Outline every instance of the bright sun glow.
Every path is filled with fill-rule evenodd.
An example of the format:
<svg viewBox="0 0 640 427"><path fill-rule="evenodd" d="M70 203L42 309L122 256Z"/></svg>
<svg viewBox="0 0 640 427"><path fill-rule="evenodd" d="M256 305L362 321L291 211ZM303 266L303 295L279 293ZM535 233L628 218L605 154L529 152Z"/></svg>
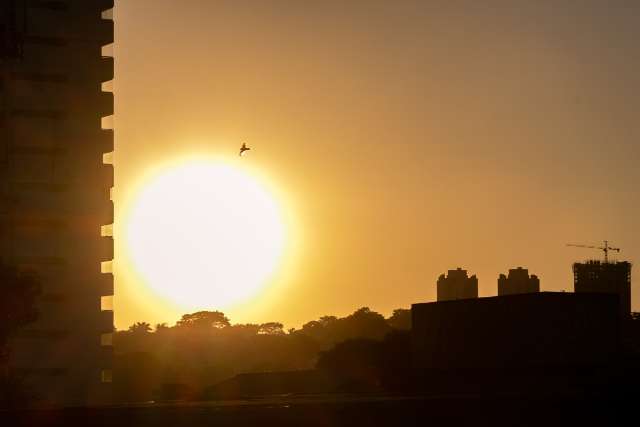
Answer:
<svg viewBox="0 0 640 427"><path fill-rule="evenodd" d="M169 169L150 180L135 199L125 229L127 249L133 265L140 276L158 296L185 309L194 309L206 307L225 308L245 302L261 290L278 267L285 243L285 230L278 206L274 199L256 179L241 170L218 162L193 161Z"/></svg>

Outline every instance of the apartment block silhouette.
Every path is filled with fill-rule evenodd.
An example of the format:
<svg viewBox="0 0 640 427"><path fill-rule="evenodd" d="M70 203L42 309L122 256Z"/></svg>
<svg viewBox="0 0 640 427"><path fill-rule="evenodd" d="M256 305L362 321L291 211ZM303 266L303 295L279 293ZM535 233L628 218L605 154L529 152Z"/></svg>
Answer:
<svg viewBox="0 0 640 427"><path fill-rule="evenodd" d="M437 301L445 301L463 299L478 298L478 280L475 275L468 277L467 271L460 268L455 269L457 270L449 270L446 276L443 274L438 278L437 285Z"/></svg>
<svg viewBox="0 0 640 427"><path fill-rule="evenodd" d="M508 275L500 274L498 280L498 296L507 295L531 293L535 293L540 291L540 283L539 278L535 275L529 276L528 270L518 266L516 269L510 269Z"/></svg>

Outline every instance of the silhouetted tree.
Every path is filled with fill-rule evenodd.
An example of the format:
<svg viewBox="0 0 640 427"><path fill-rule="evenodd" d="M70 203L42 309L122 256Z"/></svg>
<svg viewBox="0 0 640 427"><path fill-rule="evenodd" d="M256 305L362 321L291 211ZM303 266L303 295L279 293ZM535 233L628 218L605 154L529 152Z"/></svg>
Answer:
<svg viewBox="0 0 640 427"><path fill-rule="evenodd" d="M320 353L345 340L366 338L378 343L393 329L383 316L364 307L345 317L325 316L306 324L299 330L292 329L286 334L281 322L268 322L260 324L232 324L224 314L218 311L204 311L184 315L174 326L156 325L155 333L148 333L150 326L141 326L141 333L120 330L114 336L115 361L114 366L114 388L121 401L152 399L153 392L181 383L195 390L199 390L243 372L284 371L313 369ZM345 388L354 387L361 381L360 387L371 387L373 383L355 377L344 381ZM384 374L376 371L376 382L386 381ZM135 388L135 392L127 393L125 383ZM386 357L381 349L374 357ZM377 369L381 364L369 365ZM335 369L344 369L337 364Z"/></svg>
<svg viewBox="0 0 640 427"><path fill-rule="evenodd" d="M203 330L224 328L230 326L230 321L221 311L201 311L195 313L183 315L181 319L177 322L176 327L181 328L186 328Z"/></svg>
<svg viewBox="0 0 640 427"><path fill-rule="evenodd" d="M380 388L380 342L370 339L351 339L338 344L328 351L321 352L316 365L318 369L327 373L338 380L339 388L343 391L354 392L352 391L374 390Z"/></svg>
<svg viewBox="0 0 640 427"><path fill-rule="evenodd" d="M234 324L227 328L226 329L227 333L232 336L241 337L247 337L254 336L258 334L260 329L260 325L256 324Z"/></svg>
<svg viewBox="0 0 640 427"><path fill-rule="evenodd" d="M351 339L338 344L331 349L320 353L316 367L335 378L343 391L353 391L382 389L390 391L400 391L407 390L412 386L411 379L411 358L410 333L406 331L391 331L382 341L370 339Z"/></svg>
<svg viewBox="0 0 640 427"><path fill-rule="evenodd" d="M387 320L388 324L394 329L399 330L410 330L412 324L411 309L395 309L392 314Z"/></svg>
<svg viewBox="0 0 640 427"><path fill-rule="evenodd" d="M344 325L347 330L348 338L355 337L362 337L376 339L381 339L391 330L385 319L382 315L369 309L368 307L363 307L344 319Z"/></svg>
<svg viewBox="0 0 640 427"><path fill-rule="evenodd" d="M152 329L150 324L146 322L137 322L135 323L129 327L128 331L137 334L145 334L150 333Z"/></svg>
<svg viewBox="0 0 640 427"><path fill-rule="evenodd" d="M153 397L152 392L158 385L159 368L158 367L157 356L148 352L129 352L122 354L116 354L113 361L114 377L113 389L115 400L122 403L144 402L152 400Z"/></svg>
<svg viewBox="0 0 640 427"><path fill-rule="evenodd" d="M380 351L377 360L380 364L379 374L382 387L389 391L398 391L407 390L413 387L412 377L411 335L410 331L397 329L386 335L380 346Z"/></svg>
<svg viewBox="0 0 640 427"><path fill-rule="evenodd" d="M381 314L371 311L368 307L364 307L357 310L350 315L343 318L338 318L334 316L324 316L317 320L306 323L300 330L295 331L296 334L301 334L306 335L315 339L326 348L330 348L334 344L350 339L359 338L381 339L392 329Z"/></svg>
<svg viewBox="0 0 640 427"><path fill-rule="evenodd" d="M278 322L269 322L260 325L258 330L258 334L271 335L284 335L283 324Z"/></svg>
<svg viewBox="0 0 640 427"><path fill-rule="evenodd" d="M167 324L168 323L157 323L155 326L155 332L158 333L163 333L167 332L170 328Z"/></svg>

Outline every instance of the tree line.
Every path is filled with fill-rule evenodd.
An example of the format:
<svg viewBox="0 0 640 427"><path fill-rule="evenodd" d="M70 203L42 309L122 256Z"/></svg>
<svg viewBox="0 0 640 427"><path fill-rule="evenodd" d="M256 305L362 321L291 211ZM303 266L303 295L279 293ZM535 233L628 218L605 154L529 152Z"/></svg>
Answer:
<svg viewBox="0 0 640 427"><path fill-rule="evenodd" d="M174 325L158 324L153 327L147 322L134 323L127 330L114 332L114 392L117 400L125 402L156 400L158 391L171 385L188 389L195 392L241 373L273 371L289 371L311 369L321 366L329 367L334 363L330 352L337 344L357 340L381 342L393 331L408 331L411 326L411 312L407 309L397 309L388 318L364 306L346 317L327 316L305 323L301 328L285 330L281 322L270 322L259 324L233 324L221 311L202 311L185 315Z"/></svg>
<svg viewBox="0 0 640 427"><path fill-rule="evenodd" d="M301 328L285 330L282 322L235 324L221 311L201 311L184 315L173 326L138 322L124 331L114 331L113 387L115 400L121 402L134 402L162 400L163 394L199 397L198 393L239 374L263 372L299 372L314 369L339 380L345 391L371 390L406 391L411 381L411 350L410 346L411 310L397 308L389 318L364 307L344 317L324 316L306 323ZM13 374L9 367L12 338L24 327L37 319L41 285L36 275L0 263L0 408L18 408L32 400L21 378ZM622 359L636 365L640 349L640 314L634 313L621 326Z"/></svg>

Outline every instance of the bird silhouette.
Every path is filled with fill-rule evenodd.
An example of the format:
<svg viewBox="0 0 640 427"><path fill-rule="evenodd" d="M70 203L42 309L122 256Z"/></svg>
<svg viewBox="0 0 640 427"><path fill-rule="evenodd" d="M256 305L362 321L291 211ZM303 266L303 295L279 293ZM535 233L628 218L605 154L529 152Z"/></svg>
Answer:
<svg viewBox="0 0 640 427"><path fill-rule="evenodd" d="M248 151L252 149L248 147L247 147L245 143L243 143L241 147L239 152L239 156L243 156L247 150Z"/></svg>

